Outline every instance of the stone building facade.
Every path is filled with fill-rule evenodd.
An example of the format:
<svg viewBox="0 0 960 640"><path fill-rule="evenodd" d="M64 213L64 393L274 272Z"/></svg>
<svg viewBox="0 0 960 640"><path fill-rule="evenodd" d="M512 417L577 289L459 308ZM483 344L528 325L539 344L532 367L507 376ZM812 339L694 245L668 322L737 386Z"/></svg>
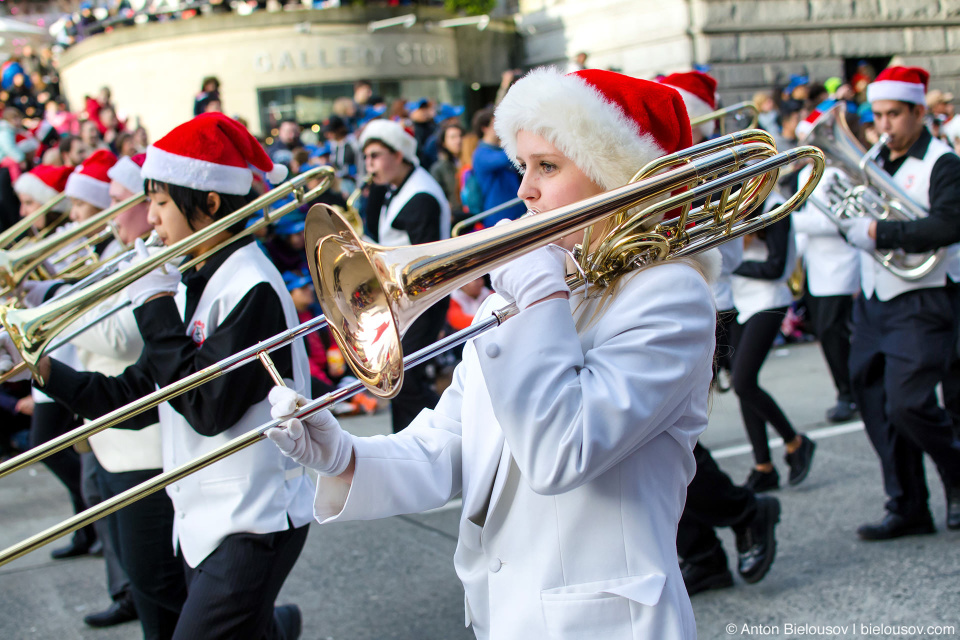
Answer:
<svg viewBox="0 0 960 640"><path fill-rule="evenodd" d="M517 26L523 40L522 53L524 65L563 63L580 51L590 52L589 66L615 69L641 77L691 68L692 64L707 64L719 81L721 94L727 103L752 97L755 91L786 83L790 74L808 74L814 81L849 74L862 58L881 68L895 55L905 64L923 66L932 72L931 87L960 92L960 0L521 0Z"/></svg>

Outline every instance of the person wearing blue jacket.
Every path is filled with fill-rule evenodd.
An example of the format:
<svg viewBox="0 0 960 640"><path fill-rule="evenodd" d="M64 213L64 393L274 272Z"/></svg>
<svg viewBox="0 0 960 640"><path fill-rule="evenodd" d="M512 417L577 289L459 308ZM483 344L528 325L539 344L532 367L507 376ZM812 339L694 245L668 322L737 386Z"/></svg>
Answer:
<svg viewBox="0 0 960 640"><path fill-rule="evenodd" d="M485 211L515 198L520 184L520 177L504 150L500 146L500 142L494 127L493 109L484 109L475 114L472 123L474 133L481 139L473 156L473 171L483 197L483 210ZM489 227L504 219L515 219L524 214L527 210L522 203L517 204L484 219L485 226Z"/></svg>

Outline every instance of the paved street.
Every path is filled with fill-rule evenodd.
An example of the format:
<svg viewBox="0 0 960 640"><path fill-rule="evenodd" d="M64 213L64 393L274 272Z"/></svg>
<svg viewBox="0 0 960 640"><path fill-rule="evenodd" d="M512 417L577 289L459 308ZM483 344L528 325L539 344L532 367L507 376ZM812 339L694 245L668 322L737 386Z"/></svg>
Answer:
<svg viewBox="0 0 960 640"><path fill-rule="evenodd" d="M813 435L819 444L812 473L803 486L776 491L783 504L776 563L763 582L699 595L693 598L700 638L752 637L931 638L960 637L960 532L943 531L944 501L942 486L932 465L927 468L938 535L874 544L858 542L854 532L857 525L880 517L883 501L878 465L860 425L827 426L822 415L833 400L832 387L817 345L801 345L775 350L763 371L762 382L781 403L798 428ZM281 593L280 602L297 602L305 611L304 639L453 639L473 637L463 626L462 590L452 568L459 504L452 504L436 512L387 520L313 527L304 552ZM81 617L106 606L102 561L88 558L58 562L49 560L49 550L40 550L0 569L0 639L111 640L141 637L136 623L105 631L84 627ZM69 515L65 492L46 469L36 467L0 481L0 546L7 546ZM734 395L716 394L704 442L713 449L723 467L738 483L746 477L751 462ZM380 433L388 431L388 413L344 420L345 427L356 433ZM735 553L731 534L722 532L728 553ZM779 446L774 453L782 475L785 471Z"/></svg>

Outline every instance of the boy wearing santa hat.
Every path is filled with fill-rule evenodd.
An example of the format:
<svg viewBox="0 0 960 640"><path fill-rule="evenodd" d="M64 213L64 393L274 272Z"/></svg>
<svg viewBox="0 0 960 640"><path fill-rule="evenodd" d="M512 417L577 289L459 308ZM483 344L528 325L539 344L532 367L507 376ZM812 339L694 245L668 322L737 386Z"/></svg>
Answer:
<svg viewBox="0 0 960 640"><path fill-rule="evenodd" d="M866 88L878 131L890 137L876 161L913 201L929 211L927 216L912 221L878 221L871 218L853 218L842 222L847 242L865 251L896 249L917 253L949 247L937 267L924 277L908 281L895 276L871 258L862 259L861 282L862 294L854 302L851 347L851 374L854 391L869 437L880 459L887 499L885 516L880 522L862 525L857 532L864 540L884 540L902 536L935 532L923 467L923 452L931 456L940 471L947 497L947 528L960 530L960 444L956 441L950 416L939 406L934 387L946 376L945 366L956 345L955 283L960 282L960 262L955 244L960 240L960 158L942 141L934 139L924 123L926 90L930 73L918 67L890 67Z"/></svg>
<svg viewBox="0 0 960 640"><path fill-rule="evenodd" d="M376 242L388 246L405 246L435 241L449 237L451 215L448 201L440 185L427 170L420 166L417 154L417 138L399 123L378 118L364 127L360 140L367 173L372 177L372 186L365 213L368 229ZM439 398L432 387L425 364L406 371L402 390L391 400L392 428L395 433L405 428L422 409L434 406ZM432 307L412 325L403 338L403 352L411 353L436 341L443 328L448 301L444 299Z"/></svg>
<svg viewBox="0 0 960 640"><path fill-rule="evenodd" d="M295 605L275 607L273 603L305 543L310 520L312 485L303 468L269 447L249 447L166 488L173 507L173 549L182 561L187 593L173 637L183 638L264 638L288 640L300 636L301 614ZM94 418L298 324L296 310L279 272L249 236L229 245L183 275L170 263L136 280L126 289L144 345L139 360L114 377L75 370L57 360L43 357L39 364L45 384L44 390L86 418ZM205 113L179 126L148 148L142 172L150 202L148 218L162 241L170 246L240 209L249 201L254 167L276 184L286 177L286 168L271 161L258 142L239 123L219 113ZM130 429L159 421L163 445L163 469L169 470L208 452L270 420L270 377L256 367L244 367L192 390L131 421ZM271 353L278 372L293 389L308 390L309 366L301 340ZM243 220L206 240L194 253L200 255L229 239L246 224ZM138 240L138 255L146 256L146 249Z"/></svg>

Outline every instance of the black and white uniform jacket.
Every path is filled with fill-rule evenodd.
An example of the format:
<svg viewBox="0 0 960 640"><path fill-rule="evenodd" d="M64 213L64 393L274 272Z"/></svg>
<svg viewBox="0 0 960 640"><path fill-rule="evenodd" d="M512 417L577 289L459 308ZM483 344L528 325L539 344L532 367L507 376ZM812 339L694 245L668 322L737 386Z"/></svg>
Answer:
<svg viewBox="0 0 960 640"><path fill-rule="evenodd" d="M245 240L219 252L200 269L186 272L178 295L151 300L134 311L145 345L140 359L116 377L74 370L54 360L45 391L85 417L97 417L298 324L295 308L278 271L252 240ZM311 520L313 487L302 467L282 455L276 447L253 445L166 488L175 508L174 539L187 563L196 568L227 536L238 532L267 533L303 526ZM158 407L165 470L169 470L210 451L271 419L267 394L274 383L258 364L252 363L194 389ZM310 378L305 348L301 340L270 355L289 386L303 392ZM138 428L157 421L157 413L151 410L124 423L126 428Z"/></svg>

